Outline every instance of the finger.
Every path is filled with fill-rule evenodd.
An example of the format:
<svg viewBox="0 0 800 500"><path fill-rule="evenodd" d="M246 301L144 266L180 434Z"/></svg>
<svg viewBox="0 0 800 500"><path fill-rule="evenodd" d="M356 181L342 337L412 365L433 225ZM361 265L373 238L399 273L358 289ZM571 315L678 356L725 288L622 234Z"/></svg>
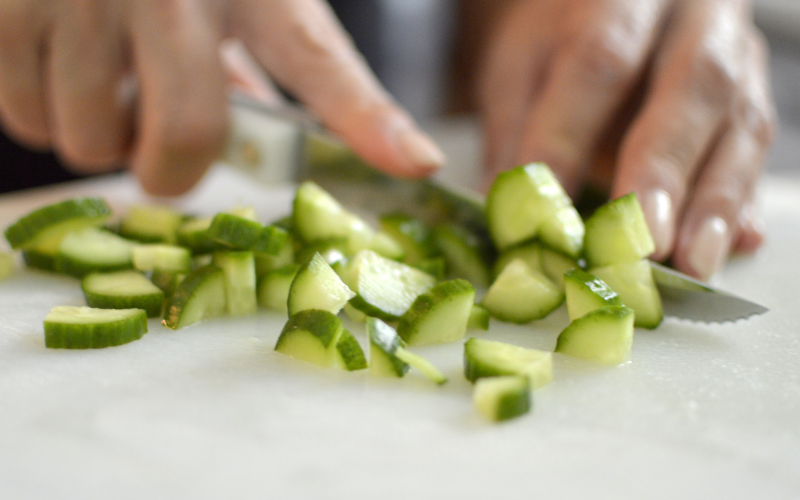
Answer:
<svg viewBox="0 0 800 500"><path fill-rule="evenodd" d="M746 201L740 213L738 224L737 236L735 237L733 247L734 252L747 254L752 253L762 246L765 240L765 235L764 222L755 205L754 201L751 199Z"/></svg>
<svg viewBox="0 0 800 500"><path fill-rule="evenodd" d="M499 172L512 167L526 109L539 92L553 37L548 25L537 23L541 19L553 19L559 14L553 8L545 12L537 2L522 2L514 5L501 17L499 30L495 36L485 60L478 83L478 97L484 123L486 158L485 184L489 184ZM556 4L548 3L551 8Z"/></svg>
<svg viewBox="0 0 800 500"><path fill-rule="evenodd" d="M220 49L223 63L227 72L229 84L234 88L266 103L273 105L280 105L286 101L275 86L258 66L241 42L234 39L228 39L223 42Z"/></svg>
<svg viewBox="0 0 800 500"><path fill-rule="evenodd" d="M398 107L381 86L338 23L329 7L318 0L243 0L237 4L232 17L233 34L240 38L274 79L311 108L331 130L335 132L366 161L391 174L408 177L428 176L444 163L444 156L432 140L419 129L409 115Z"/></svg>
<svg viewBox="0 0 800 500"><path fill-rule="evenodd" d="M171 195L183 193L195 184L223 148L228 128L228 114L225 93L225 75L218 51L221 28L212 21L215 16L204 9L200 2L171 2L147 1L136 3L133 25L133 50L140 82L140 111L138 136L133 155L132 166L144 189L154 194Z"/></svg>
<svg viewBox="0 0 800 500"><path fill-rule="evenodd" d="M640 113L623 141L612 196L616 197L632 191L637 193L656 244L654 259L666 258L673 248L676 222L699 166L719 134L732 102L740 72L741 49L739 12L728 3L700 4L687 2L670 25L665 44L655 63L651 86Z"/></svg>
<svg viewBox="0 0 800 500"><path fill-rule="evenodd" d="M9 133L22 142L33 147L42 148L49 146L48 120L45 110L43 75L43 46L46 14L38 8L38 2L4 2L0 14L0 117L5 128Z"/></svg>
<svg viewBox="0 0 800 500"><path fill-rule="evenodd" d="M682 221L673 260L679 269L706 280L720 269L731 249L737 247L745 251L752 251L763 242L763 234L752 208L755 184L773 136L775 120L767 83L766 50L763 43L754 38L750 40L745 62L746 72L741 93L733 110L728 129L701 173Z"/></svg>
<svg viewBox="0 0 800 500"><path fill-rule="evenodd" d="M556 50L552 71L541 95L533 105L524 125L525 130L517 154L517 162L544 161L552 167L567 191L574 196L584 181L588 160L607 127L614 117L624 98L635 86L645 66L664 12L664 1L642 2L638 0L617 0L585 3L567 21L564 44Z"/></svg>
<svg viewBox="0 0 800 500"><path fill-rule="evenodd" d="M121 165L130 142L132 111L130 105L121 97L120 90L127 65L123 44L123 37L117 14L109 7L112 3L74 2L59 15L59 21L52 33L49 67L49 84L54 146L63 160L78 170L86 172L99 172Z"/></svg>

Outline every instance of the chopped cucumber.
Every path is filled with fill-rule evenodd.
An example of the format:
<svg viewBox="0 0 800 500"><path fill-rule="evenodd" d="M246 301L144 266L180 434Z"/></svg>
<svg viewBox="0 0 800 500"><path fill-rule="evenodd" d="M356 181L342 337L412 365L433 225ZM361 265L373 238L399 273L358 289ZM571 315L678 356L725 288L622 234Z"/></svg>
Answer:
<svg viewBox="0 0 800 500"><path fill-rule="evenodd" d="M290 317L300 311L308 309L317 309L326 310L336 315L348 301L356 295L341 279L318 252L297 273L290 287L287 305Z"/></svg>
<svg viewBox="0 0 800 500"><path fill-rule="evenodd" d="M49 348L81 349L110 347L131 342L140 338L147 332L147 316L144 310L138 309L99 309L87 307L57 306L50 311L45 318L44 323L45 345Z"/></svg>
<svg viewBox="0 0 800 500"><path fill-rule="evenodd" d="M591 269L591 272L607 283L612 289L618 293L622 303L635 311L635 326L651 329L656 328L663 319L663 307L660 295L652 274L652 269L647 259L643 259L639 261L628 263L623 263Z"/></svg>
<svg viewBox="0 0 800 500"><path fill-rule="evenodd" d="M282 243L281 247L275 255L269 255L258 253L254 254L256 267L256 273L258 277L264 276L267 272L281 268L295 263L294 248L295 244L294 237L288 232L287 236Z"/></svg>
<svg viewBox="0 0 800 500"><path fill-rule="evenodd" d="M475 289L467 280L458 279L439 283L428 291L418 296L406 313L400 319L397 330L402 339L410 345L418 345L456 341L464 337L474 301L475 295Z"/></svg>
<svg viewBox="0 0 800 500"><path fill-rule="evenodd" d="M558 307L564 300L564 295L553 282L540 272L532 269L523 261L518 258L507 265L486 293L481 303L492 315L499 320L521 324L545 317Z"/></svg>
<svg viewBox="0 0 800 500"><path fill-rule="evenodd" d="M179 329L212 317L222 316L226 310L225 278L222 269L212 265L208 265L195 270L184 278L167 303L162 322L166 327L173 329Z"/></svg>
<svg viewBox="0 0 800 500"><path fill-rule="evenodd" d="M365 323L368 317L366 314L352 306L350 303L344 304L343 310L346 316L351 320L358 323Z"/></svg>
<svg viewBox="0 0 800 500"><path fill-rule="evenodd" d="M194 255L206 254L221 249L222 245L209 237L208 230L214 217L198 217L184 222L176 229L176 240L178 244L191 250Z"/></svg>
<svg viewBox="0 0 800 500"><path fill-rule="evenodd" d="M15 259L13 254L9 252L0 251L0 280L4 279L10 276L14 271L16 267Z"/></svg>
<svg viewBox="0 0 800 500"><path fill-rule="evenodd" d="M368 368L367 362L362 349L360 345L353 335L348 330L343 328L339 339L336 344L336 350L338 355L336 358L338 366L348 371L355 371Z"/></svg>
<svg viewBox="0 0 800 500"><path fill-rule="evenodd" d="M522 260L527 264L529 268L540 272L544 272L542 264L542 259L543 247L541 243L537 241L532 241L509 248L501 252L494 264L493 269L493 274L496 279L510 262L516 259Z"/></svg>
<svg viewBox="0 0 800 500"><path fill-rule="evenodd" d="M281 333L275 346L275 350L300 360L324 367L335 366L341 362L341 355L338 350L337 345L344 330L340 319L328 311L310 309L301 311L289 318Z"/></svg>
<svg viewBox="0 0 800 500"><path fill-rule="evenodd" d="M77 232L68 233L62 240L55 258L55 268L59 272L78 277L97 271L111 271L132 268L132 255L133 243L111 232L93 227L89 227Z"/></svg>
<svg viewBox="0 0 800 500"><path fill-rule="evenodd" d="M277 255L283 251L288 234L285 230L274 226L263 226L255 221L229 213L217 213L208 229L208 236L215 241L224 244L228 249L251 251L261 254Z"/></svg>
<svg viewBox="0 0 800 500"><path fill-rule="evenodd" d="M568 271L565 275L566 302L569 316L571 321L576 319L595 309L611 305L623 305L619 295L602 280L596 276L580 269L576 268Z"/></svg>
<svg viewBox="0 0 800 500"><path fill-rule="evenodd" d="M526 376L505 376L481 379L476 383L473 394L473 400L478 411L488 419L495 422L508 420L528 413L532 405L531 399L530 382Z"/></svg>
<svg viewBox="0 0 800 500"><path fill-rule="evenodd" d="M542 271L552 282L558 286L561 291L565 290L564 277L565 273L574 268L580 268L579 262L575 259L550 248L542 244L541 251L541 263Z"/></svg>
<svg viewBox="0 0 800 500"><path fill-rule="evenodd" d="M529 349L501 342L475 338L471 338L464 344L464 363L465 377L472 382L485 377L493 377L509 375L520 375L529 378L533 389L539 389L553 380L553 374L552 353L534 349Z"/></svg>
<svg viewBox="0 0 800 500"><path fill-rule="evenodd" d="M111 213L109 206L102 198L76 198L40 208L28 214L21 218L5 230L5 236L12 248L17 249L29 250L35 248L40 251L51 255L55 254L64 236L69 233L90 227L97 227L105 223Z"/></svg>
<svg viewBox="0 0 800 500"><path fill-rule="evenodd" d="M224 274L227 309L228 314L232 316L240 316L254 314L257 309L255 261L251 251L220 251L213 254L212 264L222 269Z"/></svg>
<svg viewBox="0 0 800 500"><path fill-rule="evenodd" d="M405 342L400 338L395 329L380 320L376 318L368 317L366 321L366 327L370 342L370 359L369 366L371 375L379 377L403 377L407 372L409 368L409 364L401 360L396 356L397 348L405 348Z"/></svg>
<svg viewBox="0 0 800 500"><path fill-rule="evenodd" d="M434 236L438 247L444 256L446 263L447 274L452 277L466 279L476 287L485 288L489 285L490 278L488 265L487 250L483 247L480 239L466 229L460 226L450 224L437 226L434 230Z"/></svg>
<svg viewBox="0 0 800 500"><path fill-rule="evenodd" d="M152 271L158 271L166 273L181 274L189 273L192 269L192 255L189 249L178 246L166 244L143 244L133 248L132 253L133 266L138 270L147 272Z"/></svg>
<svg viewBox="0 0 800 500"><path fill-rule="evenodd" d="M171 208L164 206L132 206L122 219L119 226L119 232L122 236L145 243L166 243L173 244L177 242L176 232L184 219L183 214Z"/></svg>
<svg viewBox="0 0 800 500"><path fill-rule="evenodd" d="M532 163L503 172L497 176L487 195L486 206L487 223L492 237L498 248L502 250L535 237L544 223L563 208L571 206L571 202L551 170L544 163Z"/></svg>
<svg viewBox="0 0 800 500"><path fill-rule="evenodd" d="M402 347L397 347L395 354L397 358L418 370L427 378L438 385L444 385L448 380L446 376L432 364L420 355L413 353Z"/></svg>
<svg viewBox="0 0 800 500"><path fill-rule="evenodd" d="M546 219L539 229L537 235L541 241L552 248L557 250L571 257L576 258L580 257L583 248L585 229L583 221L575 208L571 204L563 207Z"/></svg>
<svg viewBox="0 0 800 500"><path fill-rule="evenodd" d="M163 291L165 299L172 296L179 285L187 275L186 273L173 273L154 270L151 277L151 282L156 286Z"/></svg>
<svg viewBox="0 0 800 500"><path fill-rule="evenodd" d="M623 306L607 306L592 311L570 323L560 334L557 341L555 352L607 364L616 365L627 361L630 357L634 328L634 311L630 308Z"/></svg>
<svg viewBox="0 0 800 500"><path fill-rule="evenodd" d="M586 220L585 255L589 267L598 267L627 262L635 262L650 255L655 249L655 245L646 222L640 205L634 193L631 193L609 202L598 208L590 218Z"/></svg>
<svg viewBox="0 0 800 500"><path fill-rule="evenodd" d="M424 222L403 213L392 213L380 217L380 225L383 231L399 243L405 254L403 262L416 267L420 262L437 256L439 252L431 231Z"/></svg>
<svg viewBox="0 0 800 500"><path fill-rule="evenodd" d="M381 256L372 251L363 250L340 268L339 274L344 282L357 295L349 302L355 307L368 315L389 321L395 321L406 312L417 297L434 286L435 278L417 269Z"/></svg>
<svg viewBox="0 0 800 500"><path fill-rule="evenodd" d="M339 261L344 261L347 257L347 241L343 238L336 238L329 240L320 240L303 246L295 253L295 261L301 264L307 263L315 254L319 253L328 264L333 264Z"/></svg>
<svg viewBox="0 0 800 500"><path fill-rule="evenodd" d="M92 273L83 278L81 285L87 303L90 307L106 309L141 309L146 311L148 317L155 317L160 316L164 301L164 292L139 272L135 271L120 271L111 273Z"/></svg>
<svg viewBox="0 0 800 500"><path fill-rule="evenodd" d="M260 278L258 285L257 296L259 306L278 311L288 313L288 300L290 288L295 277L300 268L298 264L290 264L288 265L268 272Z"/></svg>
<svg viewBox="0 0 800 500"><path fill-rule="evenodd" d="M33 249L29 250L23 250L22 253L23 261L27 267L48 271L56 271L56 253L50 253Z"/></svg>
<svg viewBox="0 0 800 500"><path fill-rule="evenodd" d="M413 266L436 279L437 282L445 279L446 269L446 263L444 257L431 257L433 258L423 259Z"/></svg>
<svg viewBox="0 0 800 500"><path fill-rule="evenodd" d="M467 329L489 330L490 314L488 310L477 304L473 304L470 313L467 325Z"/></svg>

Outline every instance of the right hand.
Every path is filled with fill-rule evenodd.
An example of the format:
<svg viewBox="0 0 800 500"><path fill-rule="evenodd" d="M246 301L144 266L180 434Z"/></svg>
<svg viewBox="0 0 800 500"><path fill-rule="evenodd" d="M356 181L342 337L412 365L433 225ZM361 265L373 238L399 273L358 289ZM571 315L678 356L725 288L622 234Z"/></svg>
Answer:
<svg viewBox="0 0 800 500"><path fill-rule="evenodd" d="M325 3L319 0L0 0L0 123L9 134L28 146L53 149L67 164L82 172L102 172L123 164L131 167L146 191L163 195L179 194L191 188L220 153L229 130L225 70L219 54L220 43L228 36L240 39L269 75L306 105L366 161L396 176L417 177L429 175L445 161L441 152L379 84Z"/></svg>

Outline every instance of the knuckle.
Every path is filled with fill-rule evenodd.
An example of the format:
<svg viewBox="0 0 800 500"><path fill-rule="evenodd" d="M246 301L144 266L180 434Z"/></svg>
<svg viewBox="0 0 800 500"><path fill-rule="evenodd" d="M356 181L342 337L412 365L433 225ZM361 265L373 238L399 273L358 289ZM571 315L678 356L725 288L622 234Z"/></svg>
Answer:
<svg viewBox="0 0 800 500"><path fill-rule="evenodd" d="M639 61L638 45L632 37L617 29L609 29L595 33L582 35L573 50L572 56L581 69L591 79L607 85L617 85L625 83L637 73Z"/></svg>
<svg viewBox="0 0 800 500"><path fill-rule="evenodd" d="M703 99L716 107L727 107L738 86L738 66L734 59L708 48L704 48L695 53L691 74L693 86Z"/></svg>
<svg viewBox="0 0 800 500"><path fill-rule="evenodd" d="M734 120L754 137L758 144L766 149L773 142L776 132L776 118L773 111L767 106L761 105L751 97L744 97L739 100L734 111Z"/></svg>

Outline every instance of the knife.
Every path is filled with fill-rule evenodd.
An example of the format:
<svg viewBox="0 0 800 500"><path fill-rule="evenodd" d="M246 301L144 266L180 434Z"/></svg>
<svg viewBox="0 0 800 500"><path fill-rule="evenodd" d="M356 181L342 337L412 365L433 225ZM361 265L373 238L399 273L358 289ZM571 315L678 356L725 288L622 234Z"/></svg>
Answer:
<svg viewBox="0 0 800 500"><path fill-rule="evenodd" d="M269 184L290 183L296 184L310 179L325 189L350 209L369 219L391 211L402 211L431 224L447 221L463 225L489 242L482 196L468 189L447 184L435 179L411 180L394 178L368 166L320 125L311 115L293 105L270 106L239 93L230 95L232 126L228 147L223 160L261 182ZM665 315L700 322L729 322L768 312L766 307L710 286L666 266L650 261L654 279L661 295Z"/></svg>

